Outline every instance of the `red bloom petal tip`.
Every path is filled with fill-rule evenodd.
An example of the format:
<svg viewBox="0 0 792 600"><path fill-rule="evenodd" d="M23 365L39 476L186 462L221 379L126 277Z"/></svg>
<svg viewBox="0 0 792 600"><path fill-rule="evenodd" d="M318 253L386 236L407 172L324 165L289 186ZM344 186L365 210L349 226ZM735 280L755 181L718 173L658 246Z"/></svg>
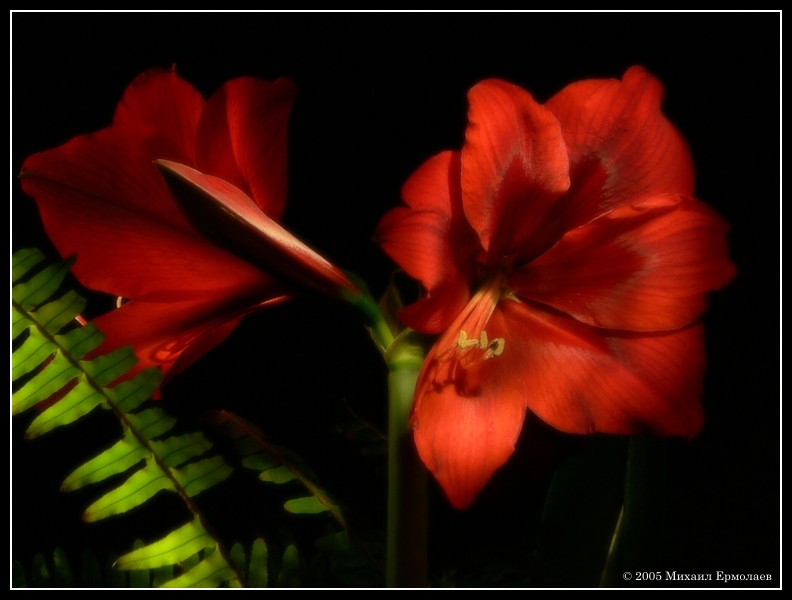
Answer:
<svg viewBox="0 0 792 600"><path fill-rule="evenodd" d="M265 269L276 271L284 277L328 293L358 293L357 287L336 267L303 243L259 209L253 199L227 181L200 172L188 166L165 160L156 160L155 163L164 176L184 214L197 230L245 259L260 265Z"/></svg>

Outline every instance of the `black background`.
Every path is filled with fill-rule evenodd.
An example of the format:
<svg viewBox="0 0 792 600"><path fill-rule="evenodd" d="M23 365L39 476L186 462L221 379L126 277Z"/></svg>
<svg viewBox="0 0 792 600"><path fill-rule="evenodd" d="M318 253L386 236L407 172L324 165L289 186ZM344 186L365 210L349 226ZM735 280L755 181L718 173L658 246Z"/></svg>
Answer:
<svg viewBox="0 0 792 600"><path fill-rule="evenodd" d="M176 66L178 72L206 96L231 77L291 78L301 90L290 121L290 196L284 224L338 264L363 276L376 294L383 292L392 266L370 240L379 217L399 200L400 185L430 154L462 144L466 119L466 90L485 77L500 77L522 85L543 101L572 80L619 76L633 63L647 67L666 84L665 111L690 142L697 168L697 195L720 211L732 225L729 245L740 274L728 288L716 294L706 318L709 368L705 384L706 428L694 443L670 442L664 541L657 568L691 572L767 572L779 583L779 204L779 14L314 14L196 15L174 14L16 14L12 17L12 177L28 154L59 145L73 136L106 126L127 83L146 68ZM296 447L336 489L342 500L359 511L365 527L376 529L384 515L384 480L354 470L367 464L344 446L329 424L343 411L342 402L384 428L384 369L353 314L338 305L308 298L250 317L228 340L165 390L167 409L189 417L208 407L228 406L258 421L274 440ZM455 513L432 488L432 578L468 585L596 585L579 575L527 579L534 535L552 468L599 442L561 436L532 421L527 427L516 454L468 513ZM112 440L115 433L88 427L33 442L21 441L24 417L13 422L12 557L22 560L56 545L124 550L135 535L155 537L147 513L93 526L79 524L79 514L92 495L73 498L56 493L60 479L91 451ZM12 250L34 243L55 256L42 231L35 206L12 182ZM226 515L231 532L256 529L233 518L260 507L240 493ZM95 299L94 310L101 312L104 300Z"/></svg>

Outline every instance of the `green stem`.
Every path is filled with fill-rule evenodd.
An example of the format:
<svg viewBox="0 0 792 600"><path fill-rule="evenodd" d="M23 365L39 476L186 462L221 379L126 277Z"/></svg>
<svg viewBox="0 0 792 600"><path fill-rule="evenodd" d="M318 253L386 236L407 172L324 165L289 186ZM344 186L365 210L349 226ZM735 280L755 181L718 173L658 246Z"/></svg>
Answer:
<svg viewBox="0 0 792 600"><path fill-rule="evenodd" d="M342 298L351 304L360 311L368 323L372 336L380 347L382 352L389 348L394 341L395 337L382 312L378 304L368 292L363 292L358 295L342 294Z"/></svg>
<svg viewBox="0 0 792 600"><path fill-rule="evenodd" d="M427 575L427 534L426 471L417 454L409 426L409 416L412 406L415 386L423 358L423 349L419 346L400 339L389 354L389 419L388 452L389 461L388 476L388 510L386 583L388 587L425 587Z"/></svg>
<svg viewBox="0 0 792 600"><path fill-rule="evenodd" d="M427 532L426 471L418 456L412 437L409 422L416 382L423 362L424 348L415 339L414 332L408 329L395 336L378 303L367 291L357 295L342 296L360 311L367 321L373 338L382 353L389 368L388 385L389 397L388 452L388 506L386 564L386 586L391 587L425 587L427 580Z"/></svg>

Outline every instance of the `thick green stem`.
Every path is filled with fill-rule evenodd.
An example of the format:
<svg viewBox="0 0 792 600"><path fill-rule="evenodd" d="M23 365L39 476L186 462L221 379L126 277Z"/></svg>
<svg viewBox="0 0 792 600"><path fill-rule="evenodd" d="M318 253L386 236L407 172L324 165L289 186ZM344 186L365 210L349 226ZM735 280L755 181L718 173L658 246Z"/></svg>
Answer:
<svg viewBox="0 0 792 600"><path fill-rule="evenodd" d="M389 459L388 484L387 561L386 584L390 587L425 587L427 575L427 534L426 471L417 454L409 426L409 416L413 401L415 386L423 358L423 349L419 346L400 340L389 356L389 417L388 452Z"/></svg>
<svg viewBox="0 0 792 600"><path fill-rule="evenodd" d="M417 454L410 430L409 420L416 383L423 360L424 350L422 345L415 341L415 333L408 329L395 336L378 303L366 292L356 295L342 294L343 298L357 308L367 320L372 336L383 354L389 369L388 482L386 584L390 587L425 587L427 580L427 532L426 471Z"/></svg>

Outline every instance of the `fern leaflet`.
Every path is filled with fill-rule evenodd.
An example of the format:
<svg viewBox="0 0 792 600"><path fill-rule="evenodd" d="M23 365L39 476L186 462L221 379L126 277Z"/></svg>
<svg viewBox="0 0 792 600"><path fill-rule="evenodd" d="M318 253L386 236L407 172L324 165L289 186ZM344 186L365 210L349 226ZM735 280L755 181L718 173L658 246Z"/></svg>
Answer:
<svg viewBox="0 0 792 600"><path fill-rule="evenodd" d="M132 349L124 348L88 359L89 354L101 345L103 337L94 325L74 326L76 318L85 306L85 300L72 290L59 295L71 262L65 261L43 267L44 255L36 249L24 249L14 254L12 261L12 336L14 347L12 358L12 413L19 414L43 403L50 403L32 421L25 435L31 438L72 423L97 409L112 411L121 423L123 433L120 440L73 471L63 483L62 490L68 491L99 483L114 475L126 474L123 481L105 493L88 507L83 516L86 521L96 521L124 513L143 504L161 491L177 493L194 516L192 520L159 540L134 550L118 559L116 567L123 570L161 569L178 565L174 579L159 578L162 585L178 587L240 586L244 580L229 554L211 533L193 497L223 481L232 471L219 455L207 456L213 444L200 433L169 435L176 422L160 408L142 406L162 381L157 369L147 369L130 378L128 374L137 361Z"/></svg>

